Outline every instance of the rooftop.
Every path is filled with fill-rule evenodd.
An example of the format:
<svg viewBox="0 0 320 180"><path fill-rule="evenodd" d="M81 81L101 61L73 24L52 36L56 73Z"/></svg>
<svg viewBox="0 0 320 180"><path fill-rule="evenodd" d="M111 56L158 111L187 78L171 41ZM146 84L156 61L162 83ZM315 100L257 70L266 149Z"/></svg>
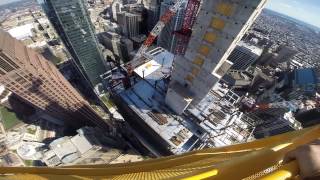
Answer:
<svg viewBox="0 0 320 180"><path fill-rule="evenodd" d="M253 130L253 124L243 119L243 113L241 113L232 105L241 99L237 94L228 89L226 86L221 83L217 83L211 90L207 95L196 107L192 107L187 110L196 117L200 122L200 126L207 131L209 136L208 138L212 146L216 147L223 146L246 141L251 138L251 134Z"/></svg>
<svg viewBox="0 0 320 180"><path fill-rule="evenodd" d="M75 145L80 153L83 154L91 149L93 146L84 135L77 134L76 136L75 134L75 136L71 138L71 142Z"/></svg>
<svg viewBox="0 0 320 180"><path fill-rule="evenodd" d="M58 139L57 139L50 143L50 148L52 149L62 162L67 163L68 163L72 162L80 157L78 153L78 150L76 146L71 142L69 137L63 137Z"/></svg>
<svg viewBox="0 0 320 180"><path fill-rule="evenodd" d="M243 42L245 41L241 41L237 43L237 46L240 47L244 48L259 56L262 54L263 50L263 49L255 45L249 43Z"/></svg>
<svg viewBox="0 0 320 180"><path fill-rule="evenodd" d="M316 71L312 68L305 68L303 69L297 69L293 72L295 72L294 76L295 76L294 78L295 84L300 85L316 84L317 82L317 78L315 72Z"/></svg>
<svg viewBox="0 0 320 180"><path fill-rule="evenodd" d="M155 48L144 55L145 62L134 70L136 76L132 80L133 84L131 88L124 90L120 84L114 89L131 109L153 130L164 140L171 146L171 151L176 154L189 151L195 148L201 148L207 146L223 146L246 141L252 137L252 124L243 120L243 115L233 106L240 98L237 94L231 91L222 83L217 83L210 92L196 107L191 106L181 115L177 115L165 104L165 97L168 87L170 74L173 62L174 56L170 53L162 48Z"/></svg>
<svg viewBox="0 0 320 180"><path fill-rule="evenodd" d="M92 153L94 153L101 147L95 146L92 144L97 144L96 140L93 134L92 135L93 128L88 127L84 127L82 128L77 130L78 134L72 137L66 136L60 138L55 140L49 144L50 149L43 154L43 158L42 159L46 164L50 166L53 165L64 164L75 163L85 157L88 157L92 155Z"/></svg>
<svg viewBox="0 0 320 180"><path fill-rule="evenodd" d="M27 24L20 26L15 27L9 30L8 31L9 34L15 38L19 40L23 40L33 36L32 33L32 29L34 28L34 24L32 23L28 23L30 24Z"/></svg>
<svg viewBox="0 0 320 180"><path fill-rule="evenodd" d="M132 109L158 134L171 146L174 153L181 153L188 150L189 147L184 146L193 135L193 133L180 122L175 117L170 109L164 103L166 88L167 90L166 78L169 74L171 69L174 55L161 48L157 48L147 53L147 57L154 57L149 61L136 68L134 71L141 79L129 89L119 92L121 96Z"/></svg>

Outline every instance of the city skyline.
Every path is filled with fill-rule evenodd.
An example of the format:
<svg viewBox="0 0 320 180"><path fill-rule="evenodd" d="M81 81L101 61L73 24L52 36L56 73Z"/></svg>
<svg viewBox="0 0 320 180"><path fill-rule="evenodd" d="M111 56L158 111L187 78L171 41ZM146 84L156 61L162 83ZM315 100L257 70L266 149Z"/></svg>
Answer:
<svg viewBox="0 0 320 180"><path fill-rule="evenodd" d="M317 20L320 14L320 2L316 0L306 0L302 2L303 1L291 0L268 0L265 8L275 11L289 16L320 28L320 21ZM23 1L27 1L25 0L5 0L1 2L0 1L0 6L6 4L14 2Z"/></svg>
<svg viewBox="0 0 320 180"><path fill-rule="evenodd" d="M22 0L0 7L0 147L0 166L46 166L41 168L51 176L51 167L68 166L86 165L80 175L91 177L86 167L92 168L93 175L104 175L116 178L120 172L97 172L97 167L90 164L113 164L115 159L122 163L174 155L184 157L183 153L202 150L206 152L230 145L249 142L292 131L297 131L319 124L320 66L320 32L313 23L319 3L314 0L306 0L303 5L297 0L132 0ZM8 176L14 176L21 173L19 169ZM0 0L2 3L20 0ZM294 10L302 7L304 12ZM206 153L201 160L208 159ZM307 19L311 22L305 22L300 19Z"/></svg>
<svg viewBox="0 0 320 180"><path fill-rule="evenodd" d="M296 1L298 0L268 0L266 6L266 8L294 18L312 25L316 26L320 29L320 22L318 18L320 14L320 1L314 0Z"/></svg>
<svg viewBox="0 0 320 180"><path fill-rule="evenodd" d="M15 2L22 1L20 0L5 0L1 2L0 1L0 6L3 5Z"/></svg>

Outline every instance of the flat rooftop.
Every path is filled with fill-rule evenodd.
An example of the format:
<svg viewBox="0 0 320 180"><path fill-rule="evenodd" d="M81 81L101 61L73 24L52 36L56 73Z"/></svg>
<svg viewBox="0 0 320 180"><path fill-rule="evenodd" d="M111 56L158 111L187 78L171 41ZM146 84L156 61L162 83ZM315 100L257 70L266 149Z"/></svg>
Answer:
<svg viewBox="0 0 320 180"><path fill-rule="evenodd" d="M243 42L245 41L241 41L237 43L237 46L244 48L259 56L262 54L263 50L263 49L259 47L249 43Z"/></svg>
<svg viewBox="0 0 320 180"><path fill-rule="evenodd" d="M221 83L217 83L203 100L196 106L191 106L181 115L177 115L165 104L165 98L168 87L170 75L173 63L174 55L170 53L162 48L155 48L143 56L148 61L134 69L135 75L131 80L133 84L131 88L125 90L120 83L113 89L132 110L156 133L170 146L173 153L178 154L192 150L193 148L218 147L246 141L251 137L252 130L252 126L243 120L243 116L233 105L241 98L231 91Z"/></svg>
<svg viewBox="0 0 320 180"><path fill-rule="evenodd" d="M8 31L9 34L15 38L19 40L23 40L29 38L33 36L32 31L33 27L34 29L34 24L32 23L28 23L30 24L27 24L15 27L9 30Z"/></svg>
<svg viewBox="0 0 320 180"><path fill-rule="evenodd" d="M180 122L176 118L171 111L165 104L165 94L167 86L165 79L169 74L172 66L174 55L161 48L157 48L149 52L149 56L153 56L152 60L136 68L134 71L141 79L128 90L124 90L119 93L131 109L135 111L145 122L151 128L164 140L171 146L171 151L178 154L187 151L189 147L184 146L191 138L194 134Z"/></svg>
<svg viewBox="0 0 320 180"><path fill-rule="evenodd" d="M296 69L294 72L295 79L294 80L296 84L301 85L305 85L314 84L314 86L317 82L316 73L315 75L315 70L312 68L305 68L303 69Z"/></svg>

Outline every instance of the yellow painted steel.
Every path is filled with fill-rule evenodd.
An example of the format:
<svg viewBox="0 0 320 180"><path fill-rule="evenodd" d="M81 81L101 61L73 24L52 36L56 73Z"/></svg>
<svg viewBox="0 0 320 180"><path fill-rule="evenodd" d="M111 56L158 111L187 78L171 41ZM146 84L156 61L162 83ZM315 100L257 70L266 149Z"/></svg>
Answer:
<svg viewBox="0 0 320 180"><path fill-rule="evenodd" d="M305 144L320 137L320 126L316 126L311 128L301 130L280 135L247 143L233 145L224 147L207 149L187 153L180 155L166 157L139 162L123 164L107 165L80 165L61 167L0 167L0 173L3 174L0 179L11 180L49 180L81 180L98 179L100 180L107 179L183 179L187 180L194 179L263 179L267 180L274 179L285 179L298 177L299 170L296 162L291 162L284 165L281 164L282 159L286 153L300 145Z"/></svg>
<svg viewBox="0 0 320 180"><path fill-rule="evenodd" d="M280 168L274 172L268 174L261 178L263 180L271 180L276 179L281 180L285 180L290 178L294 178L299 172L298 171L298 165L296 161L293 161L289 163Z"/></svg>

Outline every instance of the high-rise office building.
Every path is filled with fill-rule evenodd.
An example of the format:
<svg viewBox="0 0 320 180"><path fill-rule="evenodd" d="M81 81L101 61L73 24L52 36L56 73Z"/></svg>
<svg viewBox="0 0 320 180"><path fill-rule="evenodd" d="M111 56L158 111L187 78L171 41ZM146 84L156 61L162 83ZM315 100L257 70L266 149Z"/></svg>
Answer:
<svg viewBox="0 0 320 180"><path fill-rule="evenodd" d="M94 30L87 11L84 0L39 0L49 19L73 58L74 63L82 74L93 86L97 85L101 81L99 76L105 72L107 68L104 65L103 61L103 57L98 46Z"/></svg>
<svg viewBox="0 0 320 180"><path fill-rule="evenodd" d="M242 41L240 42L239 42L235 48L231 53L227 59L233 63L231 69L238 70L245 70L251 65L260 57L263 51L264 50L254 45L249 44Z"/></svg>
<svg viewBox="0 0 320 180"><path fill-rule="evenodd" d="M166 23L166 25L158 37L157 44L157 45L162 47L170 52L174 53L176 49L177 43L177 38L175 34L175 31L177 31L181 30L183 23L185 11L185 5L182 5L175 15L167 25ZM176 2L173 0L164 0L161 4L160 12L160 16L162 16L170 7L170 6L174 4Z"/></svg>
<svg viewBox="0 0 320 180"><path fill-rule="evenodd" d="M120 0L114 0L112 3L111 7L112 13L112 17L116 22L117 20L117 13L120 13L121 12L121 8L123 8L123 2Z"/></svg>
<svg viewBox="0 0 320 180"><path fill-rule="evenodd" d="M133 52L133 42L129 39L122 37L118 34L113 32L106 32L104 33L100 33L99 35L100 43L104 45L105 48L111 51L115 56L121 60L121 63L126 62L128 62L130 59L130 53Z"/></svg>
<svg viewBox="0 0 320 180"><path fill-rule="evenodd" d="M245 33L250 26L261 11L266 1L264 0L244 0L240 1L228 0L223 0L216 1L208 0L204 0L201 5L201 9L196 20L188 47L184 56L177 56L174 61L174 66L168 91L166 97L166 102L177 114L181 114L189 105L191 103L195 105L199 103L207 94L212 88L228 70L232 64L227 58L235 47L237 43Z"/></svg>
<svg viewBox="0 0 320 180"><path fill-rule="evenodd" d="M294 49L291 47L284 45L282 45L278 47L277 52L276 50L277 56L275 58L275 62L278 63L282 63L290 60L293 56L297 54L298 51Z"/></svg>
<svg viewBox="0 0 320 180"><path fill-rule="evenodd" d="M122 33L123 33L125 37L130 38L137 36L140 34L140 23L142 22L142 18L141 15L132 13L124 12L119 12L121 13L117 13L117 17L119 26L121 27Z"/></svg>
<svg viewBox="0 0 320 180"><path fill-rule="evenodd" d="M147 11L147 27L148 31L151 31L159 19L160 11L160 5L159 0L141 0L141 1L146 9Z"/></svg>
<svg viewBox="0 0 320 180"><path fill-rule="evenodd" d="M10 36L10 35L2 30L0 30L0 82L4 87L24 100L28 103L46 112L52 116L60 120L64 120L66 123L75 127L79 127L82 125L93 123L103 128L108 128L107 124L95 112L88 103L71 85L63 76L54 65L39 54L33 50L26 47L19 41Z"/></svg>

